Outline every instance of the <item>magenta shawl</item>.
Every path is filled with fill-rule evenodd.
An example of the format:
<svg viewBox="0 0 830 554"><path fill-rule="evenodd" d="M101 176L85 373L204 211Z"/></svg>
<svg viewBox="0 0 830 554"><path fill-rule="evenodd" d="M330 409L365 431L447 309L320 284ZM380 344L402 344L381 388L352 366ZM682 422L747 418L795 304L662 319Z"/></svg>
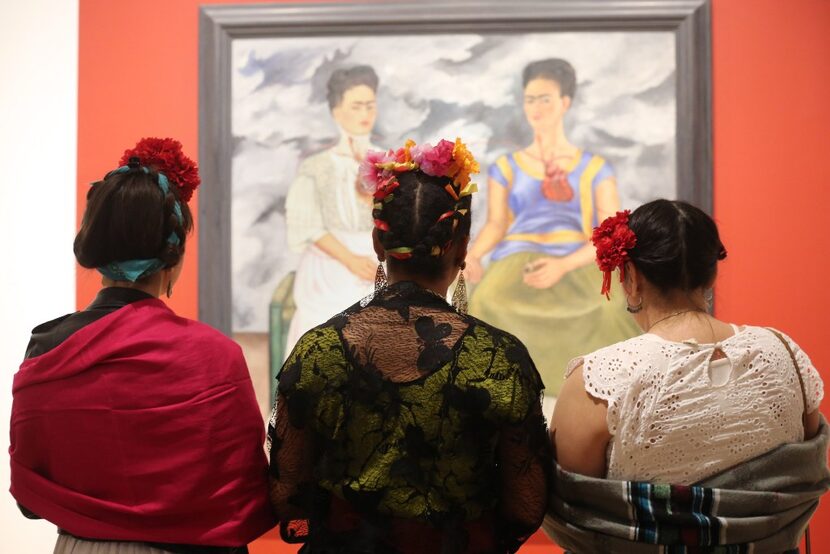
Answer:
<svg viewBox="0 0 830 554"><path fill-rule="evenodd" d="M58 347L23 363L14 378L11 429L11 492L21 505L72 534L83 538L222 546L243 546L276 524L268 501L267 464L263 449L264 427L242 352L236 344L207 325L176 316L163 302L153 299L132 303L75 332Z"/></svg>

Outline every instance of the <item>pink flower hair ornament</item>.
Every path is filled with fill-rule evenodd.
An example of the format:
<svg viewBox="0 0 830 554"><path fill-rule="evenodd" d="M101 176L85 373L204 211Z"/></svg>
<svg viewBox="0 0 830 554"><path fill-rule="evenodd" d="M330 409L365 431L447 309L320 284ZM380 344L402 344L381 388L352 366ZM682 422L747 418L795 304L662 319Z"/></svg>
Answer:
<svg viewBox="0 0 830 554"><path fill-rule="evenodd" d="M454 182L447 187L448 193L456 200L476 192L478 187L470 181L470 175L480 172L479 164L458 137L454 143L443 139L435 147L427 143L418 146L413 140L408 140L404 147L386 152L368 151L360 166L359 173L364 191L373 195L377 201L389 198L389 189L397 174L409 171L419 170L428 175L436 177L448 177Z"/></svg>
<svg viewBox="0 0 830 554"><path fill-rule="evenodd" d="M386 152L368 151L360 166L359 173L363 190L368 194L372 194L374 201L373 205L374 225L379 232L388 232L391 226L379 216L385 204L394 198L394 192L400 185L396 175L404 172L418 170L433 177L448 177L453 181L444 186L445 191L456 203L455 207L440 216L438 222L453 218L453 230L458 226L458 218L467 215L468 210L461 207L460 202L462 198L477 192L477 185L470 180L470 175L479 172L479 164L458 137L454 143L443 139L435 147L427 143L420 145L409 139L404 146L396 151L390 150ZM414 249L408 246L403 246L386 251L390 256L403 260L412 258ZM450 240L444 247L434 246L429 253L433 256L440 256L452 245Z"/></svg>

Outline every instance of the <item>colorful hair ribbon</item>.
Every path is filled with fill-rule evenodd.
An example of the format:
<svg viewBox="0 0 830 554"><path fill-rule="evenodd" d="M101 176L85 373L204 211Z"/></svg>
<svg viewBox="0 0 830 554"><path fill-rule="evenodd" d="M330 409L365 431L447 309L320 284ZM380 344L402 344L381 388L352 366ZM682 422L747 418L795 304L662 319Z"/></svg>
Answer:
<svg viewBox="0 0 830 554"><path fill-rule="evenodd" d="M413 254L413 248L409 247L397 247L399 248L390 249L386 251L388 255L396 259L401 260L405 260L411 258Z"/></svg>

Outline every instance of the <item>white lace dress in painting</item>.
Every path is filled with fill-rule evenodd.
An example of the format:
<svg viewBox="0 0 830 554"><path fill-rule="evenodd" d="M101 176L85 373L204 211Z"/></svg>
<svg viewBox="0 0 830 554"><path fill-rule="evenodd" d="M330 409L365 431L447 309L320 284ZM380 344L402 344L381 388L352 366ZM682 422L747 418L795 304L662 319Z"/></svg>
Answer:
<svg viewBox="0 0 830 554"><path fill-rule="evenodd" d="M356 185L359 163L349 154L348 139L344 134L341 144L309 157L300 164L297 175L289 190L286 203L287 240L289 248L302 254L295 277L293 293L297 309L290 325L285 352L289 353L302 335L310 329L322 323L367 295L373 290L373 283L355 276L341 263L315 246L315 242L329 233L354 254L375 259L371 235L373 224L371 213L371 203L357 194Z"/></svg>
<svg viewBox="0 0 830 554"><path fill-rule="evenodd" d="M570 363L568 374L582 363L587 393L608 403L607 425L612 438L608 448L608 478L679 484L692 484L766 452L782 444L804 440L802 415L805 410L800 383L791 357L783 343L769 329L750 326L734 327L735 334L719 343L699 344L694 341L671 342L652 334L646 334L606 347ZM808 413L817 409L823 396L823 382L808 357L792 340L785 336L796 357L804 382ZM725 358L709 363L716 350L723 352Z"/></svg>

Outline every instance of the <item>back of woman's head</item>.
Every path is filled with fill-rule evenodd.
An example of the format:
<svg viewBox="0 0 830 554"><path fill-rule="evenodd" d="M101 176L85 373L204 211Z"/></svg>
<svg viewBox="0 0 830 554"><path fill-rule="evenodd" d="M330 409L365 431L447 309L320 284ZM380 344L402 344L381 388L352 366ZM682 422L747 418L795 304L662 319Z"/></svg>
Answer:
<svg viewBox="0 0 830 554"><path fill-rule="evenodd" d="M119 168L110 172L100 181L93 184L89 190L81 227L74 241L74 251L77 261L82 267L99 269L103 274L120 281L115 275L126 275L128 280L140 280L159 270L177 265L183 256L187 235L193 227L192 215L186 202L200 182L195 164L181 152L181 144L171 139L142 139L134 148L125 152Z"/></svg>
<svg viewBox="0 0 830 554"><path fill-rule="evenodd" d="M471 196L476 190L476 184L471 182L470 175L479 172L478 163L459 138L454 142L441 139L435 147L428 143L419 145L410 140L401 149L384 152L369 151L360 166L360 177L365 190L373 196L373 214L378 241L383 248L392 267L397 266L411 274L437 278L454 261L445 256L452 248L466 241L469 235Z"/></svg>
<svg viewBox="0 0 830 554"><path fill-rule="evenodd" d="M675 291L691 291L712 285L717 272L717 262L726 258L726 251L720 239L717 227L711 217L697 207L685 202L661 199L644 204L631 213L628 224L636 237L636 245L627 251L630 259L647 280L664 293Z"/></svg>
<svg viewBox="0 0 830 554"><path fill-rule="evenodd" d="M173 186L165 195L158 183L159 174L153 171L147 173L138 168L123 173L111 173L101 181L92 185L87 196L87 204L80 229L74 241L74 252L79 264L87 268L105 267L114 262L159 258L167 268L175 266L183 256L186 237L192 227L192 216L187 204L181 203L182 221L176 216L174 205L179 199ZM178 237L178 245L167 241L172 232Z"/></svg>
<svg viewBox="0 0 830 554"><path fill-rule="evenodd" d="M398 175L399 185L390 201L382 204L372 212L375 219L386 223L383 229L378 229L378 239L389 255L387 263L404 268L408 273L430 277L438 277L445 268L444 253L452 246L464 241L469 236L471 223L470 208L472 196L466 196L456 201L445 188L453 182L449 177L434 177L419 171L408 171ZM405 249L410 256L394 256L399 249Z"/></svg>

